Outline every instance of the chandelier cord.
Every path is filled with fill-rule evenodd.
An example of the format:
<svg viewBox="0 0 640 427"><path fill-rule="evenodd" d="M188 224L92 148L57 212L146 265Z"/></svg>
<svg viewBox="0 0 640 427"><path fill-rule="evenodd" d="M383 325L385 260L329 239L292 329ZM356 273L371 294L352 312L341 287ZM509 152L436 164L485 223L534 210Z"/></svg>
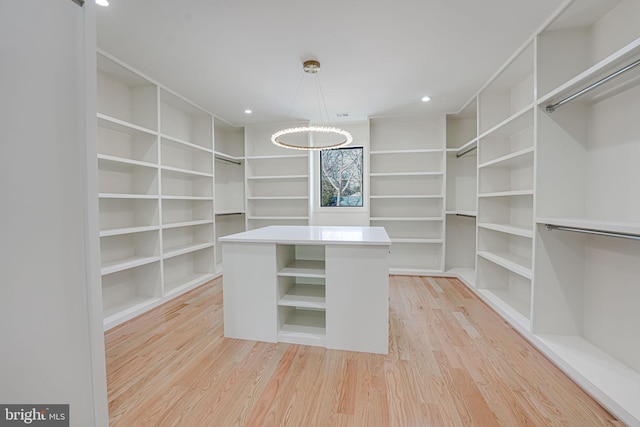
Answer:
<svg viewBox="0 0 640 427"><path fill-rule="evenodd" d="M286 116L291 118L291 112L298 94L300 88L304 79L304 73L303 73L300 79L296 89L295 93L288 110Z"/></svg>
<svg viewBox="0 0 640 427"><path fill-rule="evenodd" d="M318 97L319 102L320 118L322 125L322 114L324 113L326 117L327 121L327 126L332 127L332 126L326 103L318 74L315 73L317 90L319 94ZM331 137L335 141L337 136L336 134L332 134ZM322 107L324 107L324 111L323 111Z"/></svg>

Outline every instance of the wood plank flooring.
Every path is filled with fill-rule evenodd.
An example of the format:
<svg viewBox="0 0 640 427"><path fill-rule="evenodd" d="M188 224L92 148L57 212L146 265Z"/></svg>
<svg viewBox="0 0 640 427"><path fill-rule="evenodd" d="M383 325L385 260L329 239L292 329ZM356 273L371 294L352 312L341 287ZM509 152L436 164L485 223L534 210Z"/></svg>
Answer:
<svg viewBox="0 0 640 427"><path fill-rule="evenodd" d="M390 355L376 355L285 344L271 344L223 338L222 281L217 279L105 334L110 418L111 426L259 427L264 426L319 427L339 426L360 427L489 426L619 426L623 425L572 382L456 279L406 276L390 276Z"/></svg>

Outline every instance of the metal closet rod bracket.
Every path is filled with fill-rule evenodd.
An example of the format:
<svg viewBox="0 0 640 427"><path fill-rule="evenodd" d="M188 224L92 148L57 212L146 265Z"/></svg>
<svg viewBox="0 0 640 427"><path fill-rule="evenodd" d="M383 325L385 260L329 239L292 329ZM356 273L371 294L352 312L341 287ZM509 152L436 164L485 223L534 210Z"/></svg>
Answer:
<svg viewBox="0 0 640 427"><path fill-rule="evenodd" d="M611 74L586 87L581 90L554 104L547 105L545 109L547 113L552 113L559 107L595 89L611 80L632 69L639 65L640 65L640 59L634 62Z"/></svg>

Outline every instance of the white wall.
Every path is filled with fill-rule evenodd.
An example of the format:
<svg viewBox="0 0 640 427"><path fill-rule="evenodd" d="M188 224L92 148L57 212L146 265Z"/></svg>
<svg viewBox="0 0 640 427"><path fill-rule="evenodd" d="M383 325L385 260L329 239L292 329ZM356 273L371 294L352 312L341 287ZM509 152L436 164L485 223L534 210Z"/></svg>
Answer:
<svg viewBox="0 0 640 427"><path fill-rule="evenodd" d="M0 180L1 209L0 214L0 402L28 404L70 403L71 426L108 426L98 260L95 141L95 91L92 87L95 77L95 22L93 4L88 3L82 8L69 0L1 0L0 5Z"/></svg>
<svg viewBox="0 0 640 427"><path fill-rule="evenodd" d="M320 207L319 192L319 153L313 152L311 156L310 179L311 190L310 195L312 205L310 210L311 214L310 221L310 225L345 226L369 226L369 220L369 144L370 140L369 133L369 122L359 122L361 123L341 124L337 126L350 132L355 139L349 146L356 147L362 146L364 149L364 184L364 205L362 208L350 207Z"/></svg>

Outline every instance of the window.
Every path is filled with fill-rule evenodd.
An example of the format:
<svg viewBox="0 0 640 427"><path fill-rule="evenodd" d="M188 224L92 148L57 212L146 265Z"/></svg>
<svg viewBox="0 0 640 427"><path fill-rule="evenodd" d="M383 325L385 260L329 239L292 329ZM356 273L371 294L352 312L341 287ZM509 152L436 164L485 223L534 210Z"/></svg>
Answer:
<svg viewBox="0 0 640 427"><path fill-rule="evenodd" d="M352 147L328 150L322 150L320 153L320 181L321 207L363 207L363 147Z"/></svg>

